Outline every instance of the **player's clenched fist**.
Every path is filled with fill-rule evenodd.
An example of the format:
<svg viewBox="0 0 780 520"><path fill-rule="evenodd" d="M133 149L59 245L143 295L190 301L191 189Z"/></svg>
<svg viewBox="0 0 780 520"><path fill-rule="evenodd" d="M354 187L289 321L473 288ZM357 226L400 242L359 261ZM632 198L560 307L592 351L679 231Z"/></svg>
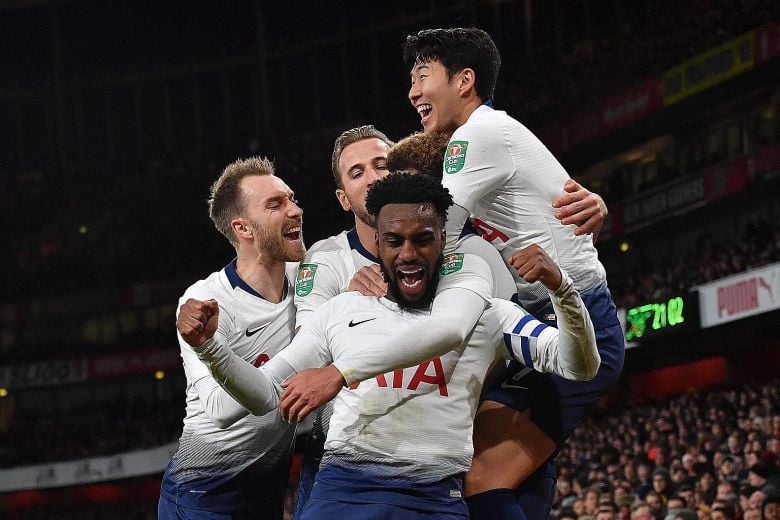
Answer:
<svg viewBox="0 0 780 520"><path fill-rule="evenodd" d="M216 300L204 300L188 299L180 308L176 323L177 329L184 340L192 347L196 349L200 348L204 342L213 337L217 328L219 312L219 307Z"/></svg>
<svg viewBox="0 0 780 520"><path fill-rule="evenodd" d="M549 290L554 291L558 289L562 282L562 277L560 269L544 250L536 244L531 245L516 252L510 258L508 263L515 268L520 276L528 282L534 282L539 281L546 286Z"/></svg>

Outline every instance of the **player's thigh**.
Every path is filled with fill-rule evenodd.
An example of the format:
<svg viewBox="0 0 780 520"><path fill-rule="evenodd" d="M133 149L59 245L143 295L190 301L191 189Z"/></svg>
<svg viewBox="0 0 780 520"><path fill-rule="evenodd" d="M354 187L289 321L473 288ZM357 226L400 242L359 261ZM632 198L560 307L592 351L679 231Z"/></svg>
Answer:
<svg viewBox="0 0 780 520"><path fill-rule="evenodd" d="M258 512L245 512L223 513L200 510L181 506L161 497L158 503L158 520L266 520L279 520L283 517L281 512L271 513L270 511Z"/></svg>
<svg viewBox="0 0 780 520"><path fill-rule="evenodd" d="M474 427L474 456L471 470L466 475L465 480L467 497L491 489L506 488L516 488L554 453L557 445L543 430L532 421L529 410L519 411L497 402L487 400L482 402L475 418Z"/></svg>
<svg viewBox="0 0 780 520"><path fill-rule="evenodd" d="M364 503L357 503L317 498L310 498L301 513L300 520L312 520L329 519L331 518L341 520L387 520L391 518L391 513L392 507L386 504Z"/></svg>
<svg viewBox="0 0 780 520"><path fill-rule="evenodd" d="M582 422L597 401L598 402L617 381L621 373L624 359L624 343L622 327L619 325L597 330L596 335L601 361L596 377L589 381L570 381L555 375L549 375L560 403L561 419L560 429L566 436ZM532 405L535 413L543 413L544 404L538 401Z"/></svg>

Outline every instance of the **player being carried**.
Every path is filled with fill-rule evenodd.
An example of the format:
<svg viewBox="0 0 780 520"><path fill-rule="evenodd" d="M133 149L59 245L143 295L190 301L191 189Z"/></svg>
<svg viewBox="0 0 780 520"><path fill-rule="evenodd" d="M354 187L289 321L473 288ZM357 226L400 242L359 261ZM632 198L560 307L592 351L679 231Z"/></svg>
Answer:
<svg viewBox="0 0 780 520"><path fill-rule="evenodd" d="M408 37L402 50L412 79L408 97L420 116L424 132L453 132L443 164L443 183L451 192L455 203L447 218L447 251L453 248L468 218L501 253L506 262L516 268L515 279L520 303L540 318L554 318L544 286L525 277L520 250L533 243L541 246L572 278L587 307L595 327L602 362L597 376L592 382L570 382L554 376L543 375L516 364L506 380L488 393L475 420L475 464L465 480L472 518L523 518L523 510L529 519L547 518L555 489L555 473L552 457L574 428L582 421L588 409L618 379L624 359L624 338L606 282L606 277L589 232L596 234L607 211L601 202L588 204L593 195L565 209L552 208L567 202L567 195L553 203L563 185L572 186L568 174L551 153L528 129L504 112L491 107L501 61L498 50L488 34L476 28L426 29ZM569 222L582 224L572 233Z"/></svg>

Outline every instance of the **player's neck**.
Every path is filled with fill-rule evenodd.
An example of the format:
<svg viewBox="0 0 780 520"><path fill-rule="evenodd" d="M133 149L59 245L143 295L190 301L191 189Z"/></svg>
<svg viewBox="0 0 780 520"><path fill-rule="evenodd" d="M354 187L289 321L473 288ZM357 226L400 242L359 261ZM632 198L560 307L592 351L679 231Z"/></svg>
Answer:
<svg viewBox="0 0 780 520"><path fill-rule="evenodd" d="M378 252L376 242L376 229L356 217L355 220L355 226L359 241L364 248L375 257L378 256Z"/></svg>
<svg viewBox="0 0 780 520"><path fill-rule="evenodd" d="M480 98L475 96L469 99L464 105L461 111L459 116L456 120L457 126L459 127L465 124L468 120L473 112L479 108L483 103Z"/></svg>
<svg viewBox="0 0 780 520"><path fill-rule="evenodd" d="M239 252L236 264L236 270L241 279L268 301L274 303L279 303L284 295L286 262L271 259L266 255L260 254L255 251L250 252Z"/></svg>

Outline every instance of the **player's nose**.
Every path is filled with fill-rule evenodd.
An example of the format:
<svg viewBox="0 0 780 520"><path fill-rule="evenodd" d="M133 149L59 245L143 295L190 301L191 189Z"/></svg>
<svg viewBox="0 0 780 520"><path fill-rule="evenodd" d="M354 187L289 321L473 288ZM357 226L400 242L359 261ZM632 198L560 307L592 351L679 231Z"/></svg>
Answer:
<svg viewBox="0 0 780 520"><path fill-rule="evenodd" d="M399 255L399 260L407 262L412 261L417 259L417 250L411 242L412 241L404 241L400 248Z"/></svg>
<svg viewBox="0 0 780 520"><path fill-rule="evenodd" d="M408 92L408 97L414 106L417 99L421 98L421 92L418 83L414 82L413 81Z"/></svg>

